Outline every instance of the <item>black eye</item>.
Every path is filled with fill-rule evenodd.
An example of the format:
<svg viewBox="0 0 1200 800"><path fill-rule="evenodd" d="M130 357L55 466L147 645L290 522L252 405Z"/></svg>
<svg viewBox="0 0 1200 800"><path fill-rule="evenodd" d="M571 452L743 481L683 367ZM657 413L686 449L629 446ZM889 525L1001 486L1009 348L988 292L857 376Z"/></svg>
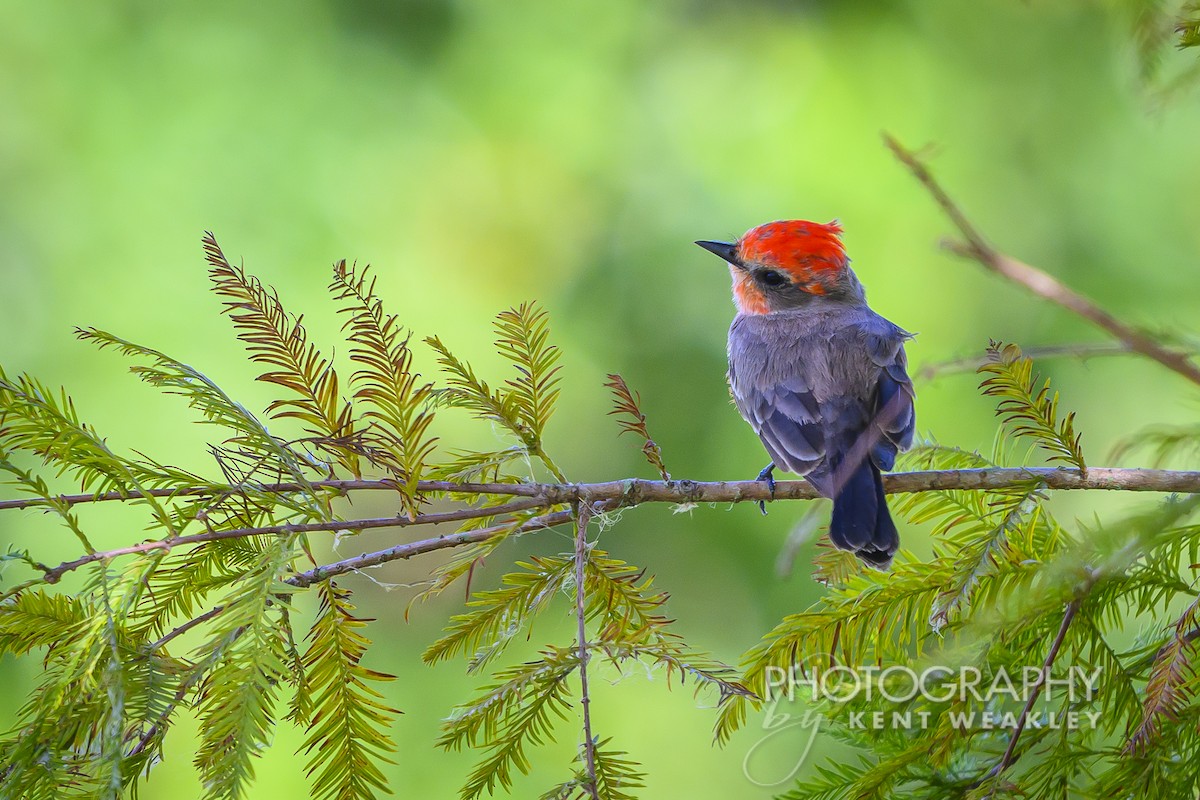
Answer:
<svg viewBox="0 0 1200 800"><path fill-rule="evenodd" d="M771 288L776 288L789 283L788 279L779 272L772 270L768 270L760 273L760 279L762 283Z"/></svg>

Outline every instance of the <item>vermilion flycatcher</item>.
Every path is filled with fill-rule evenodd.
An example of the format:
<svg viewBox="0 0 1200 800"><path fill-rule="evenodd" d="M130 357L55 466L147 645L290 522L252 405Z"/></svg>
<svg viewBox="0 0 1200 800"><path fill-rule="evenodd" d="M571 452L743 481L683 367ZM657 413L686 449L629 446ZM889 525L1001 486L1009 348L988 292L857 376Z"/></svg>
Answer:
<svg viewBox="0 0 1200 800"><path fill-rule="evenodd" d="M729 262L737 311L728 337L729 383L737 408L759 436L772 461L758 476L774 489L772 472L777 466L805 477L822 495L834 499L829 537L835 546L852 551L866 563L885 570L899 547L898 533L887 508L880 471L892 469L897 452L911 445L914 429L913 388L906 371L904 343L911 335L870 309L840 241L841 225L790 220L767 223L752 229L735 242L697 241L699 245Z"/></svg>

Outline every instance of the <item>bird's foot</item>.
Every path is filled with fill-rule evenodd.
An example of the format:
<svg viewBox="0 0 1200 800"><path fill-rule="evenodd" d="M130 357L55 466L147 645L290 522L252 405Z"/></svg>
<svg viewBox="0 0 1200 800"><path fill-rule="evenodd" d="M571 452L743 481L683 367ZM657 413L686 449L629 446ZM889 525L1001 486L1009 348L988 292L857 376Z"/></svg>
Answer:
<svg viewBox="0 0 1200 800"><path fill-rule="evenodd" d="M756 479L758 481L765 481L772 499L774 498L776 486L776 482L772 475L776 465L772 462L762 469ZM760 500L758 503L760 511L764 516L768 514L765 507L765 501Z"/></svg>

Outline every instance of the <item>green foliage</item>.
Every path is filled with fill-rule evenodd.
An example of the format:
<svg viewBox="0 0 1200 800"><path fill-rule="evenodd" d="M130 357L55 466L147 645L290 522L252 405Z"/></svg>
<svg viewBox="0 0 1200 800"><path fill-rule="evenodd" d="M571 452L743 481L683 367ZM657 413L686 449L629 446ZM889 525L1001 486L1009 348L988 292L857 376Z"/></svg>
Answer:
<svg viewBox="0 0 1200 800"><path fill-rule="evenodd" d="M478 593L467 605L475 611L451 617L447 634L426 649L423 658L430 665L457 656L470 657L470 671L476 671L501 652L530 619L540 613L573 575L573 559L554 557L534 559L516 564L524 571L506 574L503 579L506 588Z"/></svg>
<svg viewBox="0 0 1200 800"><path fill-rule="evenodd" d="M0 762L5 766L0 798L53 798L65 791L96 797L117 797L137 773L136 754L125 755L122 743L136 739L169 704L185 668L182 661L144 650L144 642L128 632L122 623L144 591L146 571L155 567L156 555L132 563L122 575L100 570L79 598L65 598L30 589L0 603L0 642L12 652L26 652L32 648L45 648L44 668L37 694L23 707L19 724L0 745Z"/></svg>
<svg viewBox="0 0 1200 800"><path fill-rule="evenodd" d="M352 405L340 395L338 378L334 367L309 341L301 317L294 317L285 310L277 294L243 269L229 264L212 233L206 233L203 242L210 269L209 275L217 295L226 299L225 309L254 361L274 368L257 379L289 389L298 397L274 400L266 411L275 418L291 418L303 423L322 449L332 452L342 466L357 474L358 466L355 448Z"/></svg>
<svg viewBox="0 0 1200 800"><path fill-rule="evenodd" d="M301 749L312 754L307 767L310 775L318 772L313 788L315 798L343 800L360 800L375 797L375 789L387 791L386 780L375 761L392 762L384 756L395 748L386 730L397 711L380 702L381 695L369 686L368 681L393 681L393 676L365 668L360 662L370 642L360 633L367 621L352 616L354 608L347 600L349 593L329 582L320 586L321 606L318 617L309 634L310 646L303 658L304 676L297 699L298 717L308 720L309 736Z"/></svg>
<svg viewBox="0 0 1200 800"><path fill-rule="evenodd" d="M514 768L527 775L531 767L525 746L553 739L553 718L565 719L569 708L567 679L579 665L579 653L574 647L548 649L540 653L538 659L498 672L493 683L486 686L475 700L457 708L445 724L439 747L457 750L465 745L487 749L486 757L469 775L460 794L465 800L492 793L498 787L511 788Z"/></svg>
<svg viewBox="0 0 1200 800"><path fill-rule="evenodd" d="M555 719L565 719L570 706L568 677L580 667L580 650L576 647L543 649L536 659L497 671L475 700L458 707L447 721L439 745L444 748L485 747L489 753L468 778L461 797L474 798L512 784L514 770L527 774L532 766L526 747L553 739ZM660 613L669 596L653 589L653 580L638 569L593 547L587 553L584 568L585 618L594 624L595 637L586 644L590 654L601 655L612 669L637 661L663 669L669 681L692 679L697 688L714 686L722 697L746 693L728 667L692 650L670 629L671 621ZM448 634L428 648L424 657L429 664L457 655L469 656L468 671L477 672L497 657L547 609L555 598L574 594L575 561L571 557L537 558L519 565L523 571L504 576L502 589L477 593L469 604L471 612L452 618ZM627 790L640 786L640 774L623 753L602 753L599 745L596 752L596 780L600 797L615 800L629 796ZM572 797L585 790L588 782L578 776L551 791L547 796ZM573 611L573 601L564 605Z"/></svg>
<svg viewBox="0 0 1200 800"><path fill-rule="evenodd" d="M1002 572L1018 573L1035 560L1043 560L1052 554L1060 542L1061 533L1056 524L1041 513L1046 491L1040 482L1032 479L1028 484L1003 491L985 493L956 490L940 490L909 495L895 504L912 524L933 524L933 530L939 538L953 534L949 548L940 541L935 544L935 554L953 565L953 574L934 602L930 622L937 628L949 621L952 614L962 614L975 602L996 602L995 594L987 592L1002 585L991 579ZM901 465L915 469L954 469L991 467L997 465L977 454L928 445L917 447L902 457Z"/></svg>
<svg viewBox="0 0 1200 800"><path fill-rule="evenodd" d="M1179 35L1179 47L1188 48L1200 46L1200 3L1195 0L1191 0L1184 7L1176 24L1176 30Z"/></svg>
<svg viewBox="0 0 1200 800"><path fill-rule="evenodd" d="M1196 676L1194 631L1200 630L1200 619L1197 614L1197 603L1193 602L1175 623L1173 635L1155 655L1147 682L1143 718L1130 740L1130 750L1144 750L1160 734L1159 725L1162 720L1177 721L1195 690Z"/></svg>
<svg viewBox="0 0 1200 800"><path fill-rule="evenodd" d="M661 448L651 437L648 430L646 419L640 408L641 401L640 394L631 390L622 376L614 373L608 375L608 381L604 384L612 391L614 398L614 410L608 413L617 417L623 433L628 432L640 436L644 442L642 451L648 462L657 470L664 481L671 479L662 458Z"/></svg>
<svg viewBox="0 0 1200 800"><path fill-rule="evenodd" d="M716 739L727 743L774 694L777 674L866 667L967 668L989 677L1032 664L1059 682L1082 668L1095 676L1095 691L1084 697L1040 696L1035 713L1096 714L1100 724L1083 729L1031 725L1008 756L1012 728L962 729L951 714L1024 714L1016 698L847 696L813 701L829 733L856 750L853 757L820 765L782 797L1097 797L1136 787L1142 797L1169 779L1182 797L1200 786L1196 650L1200 498L1175 499L1112 524L1062 525L1054 517L1046 485L1033 477L990 492L940 489L903 496L892 505L911 524L931 528L932 557L901 552L888 573L865 568L849 554L823 546L813 574L826 590L812 607L781 619L734 669L686 642L667 614L670 598L647 572L599 546L622 501L583 494L578 486L535 485L535 470L567 482L542 443L559 395L559 357L545 312L530 302L497 315L495 349L516 375L491 385L435 338L428 340L446 373L444 386L423 381L412 370L411 334L382 305L368 272L336 263L330 290L343 315L354 371L344 397L335 370L271 288L227 261L211 236L204 238L213 284L266 382L285 390L264 412L275 421L300 423L301 438L284 439L197 368L104 331L81 328L79 337L133 359L132 371L149 386L183 398L210 430L213 477L117 450L78 415L70 396L27 377L0 376L0 474L28 500L6 504L55 514L85 553L77 559L48 567L34 545L0 556L0 566L32 576L0 595L0 653L45 659L39 683L0 745L0 798L129 797L165 755L181 710L193 710L201 732L194 760L207 799L236 800L247 795L260 757L281 724L297 725L312 795L323 800L367 800L388 791L396 715L378 688L393 677L368 666L371 644L348 589L315 577L368 564L359 557L317 569L310 532L355 527L338 495L360 489L387 490L396 501L396 527L453 521L457 531L414 543L411 553L463 544L431 570L419 598L438 594L523 533L572 522L576 548L565 554L522 557L493 588L478 589L423 654L431 668L460 657L484 685L445 719L438 746L478 751L478 763L463 779L463 800L509 791L536 767L538 748L584 720L579 753L544 798L632 800L646 783L636 759L592 732L585 686L652 670L717 700ZM1017 347L994 344L981 371L1008 433L1085 472L1075 420ZM123 500L152 538L103 552L88 537L87 507L106 498ZM433 426L438 406L465 408L507 440L481 450L440 450ZM670 480L637 396L618 374L608 380L621 430L639 435L649 464ZM926 442L901 457L905 470L994 469L1010 461ZM926 714L930 725L873 731L846 722L852 714ZM575 641L531 644L537 620L555 614L574 618ZM1153 445L1168 456L1193 438L1183 433ZM508 484L492 495L461 483L479 479ZM69 574L80 578L68 591L48 588ZM83 487L82 497L61 495L63 481ZM447 503L450 511L424 509L431 497ZM295 627L307 611L316 615L307 631ZM1141 626L1131 646L1125 625Z"/></svg>
<svg viewBox="0 0 1200 800"><path fill-rule="evenodd" d="M1151 83L1162 81L1163 66L1172 49L1185 50L1200 46L1200 3L1195 0L1129 0L1128 4L1134 19L1134 33L1143 81ZM1168 84L1166 88L1171 89L1194 82L1200 71L1195 66L1179 70L1170 78L1174 86Z"/></svg>
<svg viewBox="0 0 1200 800"><path fill-rule="evenodd" d="M1072 464L1086 475L1086 466L1080 445L1080 437L1073 431L1074 412L1068 413L1064 419L1058 420L1058 392L1050 393L1050 383L1047 379L1040 389L1036 386L1038 378L1033 373L1032 361L1024 356L1016 345L991 342L987 351L987 362L979 368L979 373L992 375L980 385L985 396L1001 398L996 411L1015 436L1032 438L1037 445L1050 453L1050 460Z"/></svg>
<svg viewBox="0 0 1200 800"><path fill-rule="evenodd" d="M626 752L608 749L612 740L597 741L593 755L595 766L597 795L606 800L633 800L637 796L630 792L644 787L644 774L638 771L636 762L629 759ZM572 779L550 790L542 796L540 800L592 800L591 783L582 764L581 768Z"/></svg>
<svg viewBox="0 0 1200 800"><path fill-rule="evenodd" d="M818 557L816 577L830 588L810 610L787 617L744 657L742 682L754 695L731 696L720 709L716 738L726 742L762 702L779 702L778 675L790 673L803 683L844 670L880 668L972 670L988 678L1046 665L1053 680L1064 682L1081 673L1095 675L1093 692L1045 692L1030 711L1034 719L1019 740L1011 769L997 772L1026 697L995 696L888 696L882 690L819 694L806 704L822 716L824 730L858 749L859 756L813 766L816 772L779 797L791 800L904 797L916 798L1193 796L1200 784L1197 770L1177 768L1200 757L1197 734L1196 579L1198 525L1188 523L1200 508L1200 498L1173 500L1110 525L1066 531L1047 509L1045 487L1033 479L1000 491L935 490L900 497L892 506L911 523L932 526L933 558L919 561L902 551L890 573L875 572L830 552ZM1048 383L1036 388L1031 366L1012 345L992 348L982 392L1000 399L999 413L1017 436L1027 437L1058 459L1084 467L1069 413L1061 422ZM991 469L995 459L927 442L901 457L905 469ZM1187 605L1167 628L1143 628L1133 648L1124 645L1127 621L1150 618L1182 601ZM1008 714L1012 724L984 728L961 722L981 713ZM1090 724L1046 726L1049 715L1095 715ZM854 714L883 716L883 727L853 724ZM891 714L922 715L927 722L890 725ZM1049 644L1061 636L1061 650Z"/></svg>
<svg viewBox="0 0 1200 800"><path fill-rule="evenodd" d="M70 473L85 490L97 495L114 492L151 507L157 519L169 529L174 528L159 504L153 497L147 497L138 475L145 476L143 465L114 453L98 433L79 418L72 400L65 390L54 392L27 375L10 380L0 368L0 454L23 452L36 456L47 466L54 467L59 475ZM21 480L28 488L36 488L38 479L31 475ZM21 478L21 471L7 470Z"/></svg>
<svg viewBox="0 0 1200 800"><path fill-rule="evenodd" d="M287 525L335 521L334 500L347 479L358 479L365 464L385 472L372 486L393 489L408 522L421 523L426 478L521 482L508 468L538 463L560 483L566 480L541 443L558 397L559 350L549 342L549 317L533 303L505 311L495 319L496 349L517 373L493 389L435 339L429 340L447 373L447 385L438 388L413 374L410 336L376 296L370 274L337 262L330 289L346 319L353 394L343 397L335 367L309 340L301 318L286 311L275 291L226 259L211 234L203 240L213 283L252 359L270 370L259 378L288 392L265 409L271 419L300 422L304 436L287 441L196 367L94 327L77 331L80 338L133 359L132 372L153 388L182 397L217 434L210 446L217 479L143 456L121 456L79 416L66 392L52 392L32 378L0 376L0 470L31 499L18 505L56 513L83 546L86 556L51 569L25 550L9 552L2 564L32 570L34 577L9 589L0 605L0 650L23 656L44 650L47 668L18 725L0 745L4 799L131 794L162 758L180 709L195 709L201 740L194 759L207 798L235 800L246 795L259 757L285 719L305 729L303 751L314 797L365 800L389 789L384 769L394 746L388 730L396 714L372 685L392 677L364 666L369 644L347 590L323 581L305 593L299 560L312 555L306 537ZM574 715L572 675L587 669L580 653L603 656L596 664L619 671L636 662L725 697L746 694L730 668L689 647L662 612L668 598L640 569L604 553L590 542L581 556L548 556L520 562L497 589L480 591L424 656L431 665L463 655L470 673L486 672L551 607L581 614L590 638L567 647L545 646L533 661L495 669L481 698L463 705L447 720L441 746L478 748L483 760L464 782L464 798L509 788L515 775L531 770L530 748L554 737L556 722ZM564 506L452 492L436 491L467 502L458 532L483 534L433 571L423 597L443 590L518 531L565 520ZM162 539L96 553L73 499L59 495L38 466L69 476L89 493L82 501L119 498L151 512L151 527ZM636 762L600 739L580 752L576 775L551 793L624 800L644 784ZM452 452L439 463L433 424L436 405L466 408L517 438L504 449ZM313 594L320 600L302 653L291 613ZM646 433L636 396L620 381L626 429ZM42 586L78 569L88 571L82 590L54 594ZM583 606L575 605L576 574L583 575ZM662 470L661 458L648 441L647 456ZM111 567L122 556L133 557L122 572Z"/></svg>
<svg viewBox="0 0 1200 800"><path fill-rule="evenodd" d="M506 379L501 387L494 388L478 377L470 365L454 356L436 336L425 340L435 351L447 375L447 386L438 393L439 401L446 405L467 408L478 418L496 423L517 437L522 447L508 451L514 458L521 455L539 460L557 481L565 483L565 478L542 448L542 433L552 414L558 394L559 348L549 343L549 322L547 313L532 303L524 303L518 307L499 313L494 323L496 335L495 346L498 353L510 361L518 374L516 378ZM488 463L497 469L509 459ZM461 469L456 463L453 474L462 475Z"/></svg>
<svg viewBox="0 0 1200 800"><path fill-rule="evenodd" d="M366 268L359 275L343 261L337 263L331 289L338 299L349 303L342 311L350 317L346 324L352 346L350 357L362 366L351 378L356 388L355 399L371 405L364 416L375 423L368 436L373 459L387 467L396 476L410 519L418 513L417 485L434 450L436 439L428 434L434 415L428 406L433 384L418 382L419 376L411 372L412 354L408 344L410 334L403 331L397 317L385 313Z"/></svg>
<svg viewBox="0 0 1200 800"><path fill-rule="evenodd" d="M205 797L214 800L236 800L244 795L245 786L254 776L253 760L268 743L275 723L275 706L280 684L292 678L287 648L287 619L280 609L291 589L283 582L286 566L294 555L295 537L279 539L224 600L208 638L198 652L198 659L215 658L198 689L196 702L201 731L201 746L194 759L205 788Z"/></svg>
<svg viewBox="0 0 1200 800"><path fill-rule="evenodd" d="M1114 450L1112 458L1119 461L1131 452L1149 452L1153 454L1150 461L1153 466L1160 467L1172 462L1177 462L1185 464L1195 463L1200 456L1200 426L1154 426L1141 431L1121 441Z"/></svg>
<svg viewBox="0 0 1200 800"><path fill-rule="evenodd" d="M79 599L59 594L51 594L39 589L30 589L0 605L0 652L24 654L35 648L49 647L61 644L65 632L69 632L84 624L89 617L89 611Z"/></svg>

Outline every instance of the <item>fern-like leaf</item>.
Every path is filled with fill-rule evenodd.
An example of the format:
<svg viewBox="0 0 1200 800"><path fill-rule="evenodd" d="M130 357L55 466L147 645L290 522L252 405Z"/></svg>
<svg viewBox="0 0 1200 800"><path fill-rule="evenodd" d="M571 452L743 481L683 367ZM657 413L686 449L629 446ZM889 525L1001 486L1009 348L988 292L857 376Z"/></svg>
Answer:
<svg viewBox="0 0 1200 800"><path fill-rule="evenodd" d="M1196 643L1200 629L1200 599L1188 606L1172 627L1172 634L1155 656L1145 691L1142 718L1127 742L1127 751L1139 751L1153 744L1162 722L1177 720L1192 690L1188 685L1188 679L1197 676Z"/></svg>
<svg viewBox="0 0 1200 800"><path fill-rule="evenodd" d="M605 386L612 391L614 399L614 409L608 414L617 417L623 433L627 432L632 433L642 438L643 442L642 452L649 463L657 470L664 481L672 480L662 459L661 447L651 438L648 429L646 419L640 408L641 399L638 393L630 389L623 377L615 373L610 373Z"/></svg>
<svg viewBox="0 0 1200 800"><path fill-rule="evenodd" d="M65 390L54 392L27 375L10 380L0 368L0 456L16 450L36 454L45 464L56 467L60 474L71 473L78 479L84 489L99 494L114 491L131 498L132 502L149 506L158 522L171 534L177 533L173 519L161 503L147 492L141 477L144 472L138 464L113 452L94 428L81 420L70 397ZM69 524L71 517L60 509L60 513ZM25 486L33 485L35 481L23 479Z"/></svg>
<svg viewBox="0 0 1200 800"><path fill-rule="evenodd" d="M233 266L226 258L212 233L205 232L203 245L210 268L209 275L217 295L225 299L225 311L233 322L253 361L274 368L257 379L289 389L297 397L272 401L267 412L276 418L293 418L305 425L307 431L317 437L319 444L354 474L358 474L358 460L354 445L353 407L340 394L337 374L332 364L310 343L301 317L295 317L285 310L276 292L240 267Z"/></svg>
<svg viewBox="0 0 1200 800"><path fill-rule="evenodd" d="M671 628L672 621L661 612L670 596L665 592L653 589L654 579L643 571L598 549L592 549L585 566L585 593L588 600L585 611L588 619L596 619L600 625L596 640L610 658L618 662L627 659L643 659L666 670L668 683L677 674L681 682L692 679L698 692L701 687L716 687L721 702L734 695L749 697L752 693L737 680L736 672L730 667L690 648Z"/></svg>
<svg viewBox="0 0 1200 800"><path fill-rule="evenodd" d="M1058 392L1050 393L1050 383L1048 379L1038 388L1038 377L1034 375L1032 361L1024 356L1016 345L992 341L987 350L987 362L979 368L978 373L992 376L982 382L980 388L986 396L1001 398L996 412L1016 436L1029 437L1050 454L1049 460L1069 463L1086 475L1086 465L1080 445L1080 436L1074 432L1074 411L1060 421L1058 417Z"/></svg>
<svg viewBox="0 0 1200 800"><path fill-rule="evenodd" d="M501 652L514 636L527 627L535 616L549 604L572 574L573 560L560 557L534 558L517 564L523 571L504 575L502 589L477 593L468 605L473 610L468 613L454 616L450 621L447 634L427 648L423 655L425 662L431 665L458 655L472 655L471 671L478 670Z"/></svg>
<svg viewBox="0 0 1200 800"><path fill-rule="evenodd" d="M352 377L356 399L370 405L364 416L373 421L387 464L401 481L403 503L412 517L417 513L416 487L434 450L436 439L428 433L434 416L430 406L432 385L419 380L420 376L412 371L412 355L409 345L409 334L402 329L397 317L385 313L367 268L358 273L343 260L335 265L333 282L330 287L337 299L348 304L341 310L350 317L345 325L352 345L351 358L361 367Z"/></svg>
<svg viewBox="0 0 1200 800"><path fill-rule="evenodd" d="M414 598L414 601L428 599L439 594L460 578L470 573L476 565L493 553L526 520L517 519L484 540L461 549L448 561L435 569L432 583Z"/></svg>
<svg viewBox="0 0 1200 800"><path fill-rule="evenodd" d="M82 340L92 342L102 349L112 347L124 355L145 360L150 363L132 366L131 371L148 384L164 391L185 398L189 406L200 412L205 422L225 428L231 435L224 443L242 448L274 463L282 463L295 480L303 480L306 462L285 443L273 436L256 416L231 398L205 374L159 351L132 342L95 328L76 328L76 336ZM178 476L188 483L195 483L195 476Z"/></svg>
<svg viewBox="0 0 1200 800"><path fill-rule="evenodd" d="M292 674L287 652L287 636L275 604L294 589L283 583L286 567L293 556L294 537L282 538L264 554L258 567L245 576L240 585L223 603L225 609L199 655L217 654L216 662L199 689L197 704L202 739L195 760L202 777L206 800L240 800L254 774L253 761L269 742L275 722L274 707L280 684Z"/></svg>
<svg viewBox="0 0 1200 800"><path fill-rule="evenodd" d="M435 392L436 401L446 406L467 408L479 418L497 423L516 436L529 456L540 461L558 482L565 483L566 478L542 447L542 434L553 412L558 394L559 349L548 342L549 332L548 314L531 302L498 314L495 322L497 351L509 360L518 373L517 379L507 379L502 387L494 388L478 377L470 365L453 355L437 337L428 337L425 342L437 353L439 362L447 374L447 387Z"/></svg>
<svg viewBox="0 0 1200 800"><path fill-rule="evenodd" d="M495 322L497 351L510 360L519 374L517 378L505 381L517 401L526 422L539 442L546 426L555 409L555 402L559 394L558 361L561 353L557 347L549 343L549 317L547 312L530 301L498 314Z"/></svg>
<svg viewBox="0 0 1200 800"><path fill-rule="evenodd" d="M11 379L0 368L0 452L24 451L40 457L43 462L56 468L59 474L72 473L84 490L98 494L113 491L132 495L136 483L125 460L115 454L93 427L82 421L70 396L63 390L55 392L31 377L22 375Z"/></svg>
<svg viewBox="0 0 1200 800"><path fill-rule="evenodd" d="M321 608L309 635L310 646L303 658L305 689L315 712L308 727L309 735L301 749L311 755L307 768L310 775L316 774L313 786L314 797L323 800L372 800L376 789L388 791L378 762L392 763L385 755L395 748L385 731L397 711L382 703L381 696L367 682L393 680L394 676L368 669L360 664L369 642L361 632L367 621L353 616L354 606L349 603L349 593L328 582L320 586Z"/></svg>
<svg viewBox="0 0 1200 800"><path fill-rule="evenodd" d="M444 726L444 734L437 744L446 749L458 749L463 746L486 747L489 752L481 763L470 773L461 793L462 800L472 800L499 787L511 788L514 769L526 775L530 768L526 747L553 739L553 717L566 718L568 685L566 680L579 664L579 650L571 647L544 649L540 658L500 672L475 700L457 708Z"/></svg>
<svg viewBox="0 0 1200 800"><path fill-rule="evenodd" d="M447 387L436 392L437 403L444 406L466 408L482 419L494 422L506 428L527 445L533 438L533 433L522 417L516 396L493 388L477 376L469 364L459 359L436 337L428 337L425 341L437 354L439 363L448 375Z"/></svg>
<svg viewBox="0 0 1200 800"><path fill-rule="evenodd" d="M851 667L874 661L899 661L921 654L934 634L928 623L936 598L953 573L950 565L940 561L929 565L913 561L902 552L888 574L866 569L823 597L813 610L787 616L742 658L743 671L740 684L747 691L732 695L721 705L715 729L717 741L725 742L744 723L750 707L760 705L760 698L767 698L767 679L772 670L779 669L785 674L806 663L815 666L819 658L827 664L840 663Z"/></svg>
<svg viewBox="0 0 1200 800"><path fill-rule="evenodd" d="M62 646L79 634L79 629L97 610L88 608L81 599L30 589L0 603L0 652L23 654L35 648Z"/></svg>
<svg viewBox="0 0 1200 800"><path fill-rule="evenodd" d="M595 797L601 800L636 800L632 790L644 788L645 775L639 769L640 765L630 759L626 752L611 749L611 739L605 739L596 743L593 752L595 771L595 796L592 792L591 781L586 772L586 766L582 763L585 758L581 748L579 768L572 779L555 787L543 794L540 800L591 800Z"/></svg>

